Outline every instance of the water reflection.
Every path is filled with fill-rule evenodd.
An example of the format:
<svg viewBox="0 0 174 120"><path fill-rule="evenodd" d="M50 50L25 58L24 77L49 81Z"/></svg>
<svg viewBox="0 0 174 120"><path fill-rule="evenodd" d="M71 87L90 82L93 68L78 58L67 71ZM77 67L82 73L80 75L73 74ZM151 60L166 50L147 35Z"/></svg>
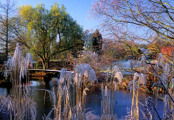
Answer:
<svg viewBox="0 0 174 120"><path fill-rule="evenodd" d="M43 81L31 81L30 84L31 87L44 86L45 84L45 82Z"/></svg>
<svg viewBox="0 0 174 120"><path fill-rule="evenodd" d="M0 88L0 95L2 96L6 96L8 94L7 89L8 88Z"/></svg>
<svg viewBox="0 0 174 120"><path fill-rule="evenodd" d="M50 100L50 95L41 89L45 89L53 91L53 87L49 87L44 85L43 82L37 81L31 81L30 85L33 92L32 92L35 103L36 101L37 115L37 120L42 119L42 117L47 115L51 110L53 107L53 103L51 98ZM126 115L127 115L128 109L129 108L130 110L132 95L127 91L115 91L114 94L114 102L113 106L114 110L114 114L117 114L117 116L119 119ZM100 115L101 115L101 99L102 101L101 90L98 88L93 88L89 91L87 92L86 103L85 107L89 112L89 110L94 112L95 114ZM161 116L162 118L163 110L163 106L164 106L162 101L158 101L157 109L159 113ZM10 92L10 90L6 88L0 88L0 95L8 95ZM139 101L143 103L145 102L145 95L143 94L139 94ZM142 106L139 107L142 108Z"/></svg>

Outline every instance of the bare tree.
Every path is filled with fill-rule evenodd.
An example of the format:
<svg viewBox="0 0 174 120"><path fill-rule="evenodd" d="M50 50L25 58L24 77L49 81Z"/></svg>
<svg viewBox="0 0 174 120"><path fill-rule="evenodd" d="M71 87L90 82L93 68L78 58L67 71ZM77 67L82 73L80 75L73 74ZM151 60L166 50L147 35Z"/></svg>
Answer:
<svg viewBox="0 0 174 120"><path fill-rule="evenodd" d="M0 2L0 39L1 51L5 52L6 61L8 59L9 47L10 40L12 39L13 35L11 31L12 31L11 26L12 26L11 23L11 18L15 11L15 6L14 2L10 0L6 0L4 3Z"/></svg>
<svg viewBox="0 0 174 120"><path fill-rule="evenodd" d="M123 25L127 24L128 25L132 25L140 27L144 27L143 30L152 31L158 35L161 36L160 39L173 41L172 40L174 39L173 33L174 35L174 4L172 1L166 0L96 0L96 1L93 6L92 13L94 13L94 15L102 16L105 21L105 24Z"/></svg>

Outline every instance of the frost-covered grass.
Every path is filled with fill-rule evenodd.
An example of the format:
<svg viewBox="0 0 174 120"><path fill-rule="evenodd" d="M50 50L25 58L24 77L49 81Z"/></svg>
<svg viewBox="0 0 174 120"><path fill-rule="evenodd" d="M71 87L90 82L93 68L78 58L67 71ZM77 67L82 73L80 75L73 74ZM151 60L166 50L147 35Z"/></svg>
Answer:
<svg viewBox="0 0 174 120"><path fill-rule="evenodd" d="M88 89L88 83L98 82L94 71L89 64L79 64L74 67L74 75L69 72L65 69L62 69L60 73L60 78L57 79L58 87L58 94L54 97L53 102L54 100L54 106L53 110L47 115L46 119L49 119L52 111L53 112L54 112L54 119L68 119L79 120L86 119L99 118L91 112L86 113L85 110L85 101ZM69 90L72 89L74 90ZM63 105L63 110L62 108Z"/></svg>
<svg viewBox="0 0 174 120"><path fill-rule="evenodd" d="M52 114L54 120L114 120L118 118L114 114L113 108L114 100L113 92L120 89L118 88L125 80L119 67L115 65L108 69L108 73L106 77L105 84L101 84L102 97L101 106L101 116L97 116L91 111L86 112L85 104L87 92L90 88L92 84L98 84L98 81L95 70L89 64L85 63L80 63L74 66L74 73L72 73L63 68L60 73L60 77L55 79L58 90L53 89L53 92L43 89L44 91L49 93L50 96L52 96L53 103L53 107L51 111L43 118L47 120L51 119ZM173 64L164 58L162 54L159 54L157 61L154 66L147 58L145 53L143 55L139 65L141 69L139 73L134 73L133 79L129 83L128 88L132 97L131 110L129 114L123 118L130 120L146 119L150 120L157 119L172 120L174 117L174 71ZM21 81L27 74L27 69L32 66L32 59L29 53L26 54L26 57L23 56L19 45L17 44L14 54L6 63L6 75L10 74L13 85L14 93L10 96L0 98L0 112L5 109L8 110L9 116L12 118L24 120L29 119L36 120L36 108L32 97L31 90L29 86L21 85ZM148 96L145 100L145 104L140 103L139 98L140 88L147 89L146 87L141 87L147 85L147 73L152 75L154 78L157 77L158 81L150 81L154 84L150 87L157 89L152 89L153 97ZM163 117L161 118L156 108L156 104L158 99L164 100L164 108ZM158 91L161 87L164 92L164 97L159 94ZM142 111L139 106L141 104L144 108ZM153 71L148 71L149 65ZM140 117L140 111L144 115ZM107 90L110 89L110 92Z"/></svg>
<svg viewBox="0 0 174 120"><path fill-rule="evenodd" d="M9 95L7 97L3 96L0 96L0 105L1 103L0 110L1 115L5 108L6 113L6 117L10 120L25 120L29 119L36 120L36 115L37 117L35 104L32 97L31 90L28 86L23 86L23 88L20 88L20 90L18 88L13 88L16 89L15 91L16 93L17 89L20 91L17 92L20 92L20 96L16 96L15 93L13 96ZM1 116L0 116L1 118L3 117Z"/></svg>
<svg viewBox="0 0 174 120"><path fill-rule="evenodd" d="M16 48L13 56L11 58L10 56L8 60L5 64L6 68L5 72L6 78L9 74L11 79L12 85L12 95L8 95L7 97L1 97L1 103L3 103L3 104L0 109L0 113L4 108L8 108L7 110L10 120L14 119L15 120L25 120L29 119L36 120L36 109L34 101L32 97L30 86L22 85L22 78L23 80L24 76L27 76L27 69L32 66L33 61L32 60L31 54L29 53L26 54L26 57L23 56L22 53L21 49L18 43L16 45ZM28 84L28 77L26 77L26 81Z"/></svg>

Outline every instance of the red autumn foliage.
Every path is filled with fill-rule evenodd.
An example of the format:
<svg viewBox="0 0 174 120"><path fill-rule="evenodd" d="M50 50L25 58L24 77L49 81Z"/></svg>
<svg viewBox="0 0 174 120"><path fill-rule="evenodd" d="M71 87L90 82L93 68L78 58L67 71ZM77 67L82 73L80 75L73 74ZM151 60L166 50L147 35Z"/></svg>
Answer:
<svg viewBox="0 0 174 120"><path fill-rule="evenodd" d="M173 57L174 55L174 47L172 46L163 46L161 49L161 53L167 57Z"/></svg>

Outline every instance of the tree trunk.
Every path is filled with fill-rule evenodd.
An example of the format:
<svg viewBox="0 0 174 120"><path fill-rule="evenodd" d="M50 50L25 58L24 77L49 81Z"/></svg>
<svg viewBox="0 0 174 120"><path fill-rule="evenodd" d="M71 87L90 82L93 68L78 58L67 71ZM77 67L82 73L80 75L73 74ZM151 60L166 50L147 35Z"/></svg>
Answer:
<svg viewBox="0 0 174 120"><path fill-rule="evenodd" d="M48 61L47 59L47 67L49 70L50 63L49 59Z"/></svg>
<svg viewBox="0 0 174 120"><path fill-rule="evenodd" d="M50 60L45 58L46 59L41 59L42 61L42 65L43 69L48 69L49 67Z"/></svg>
<svg viewBox="0 0 174 120"><path fill-rule="evenodd" d="M46 69L46 64L45 60L42 59L42 68L45 69Z"/></svg>
<svg viewBox="0 0 174 120"><path fill-rule="evenodd" d="M6 15L7 15L6 18L6 62L8 59L8 38L9 40L8 35L9 37L8 33L9 29L8 31L8 10L7 8Z"/></svg>
<svg viewBox="0 0 174 120"><path fill-rule="evenodd" d="M59 40L58 51L59 51L61 45L62 39L61 41L61 36L60 29L58 27L58 32Z"/></svg>

